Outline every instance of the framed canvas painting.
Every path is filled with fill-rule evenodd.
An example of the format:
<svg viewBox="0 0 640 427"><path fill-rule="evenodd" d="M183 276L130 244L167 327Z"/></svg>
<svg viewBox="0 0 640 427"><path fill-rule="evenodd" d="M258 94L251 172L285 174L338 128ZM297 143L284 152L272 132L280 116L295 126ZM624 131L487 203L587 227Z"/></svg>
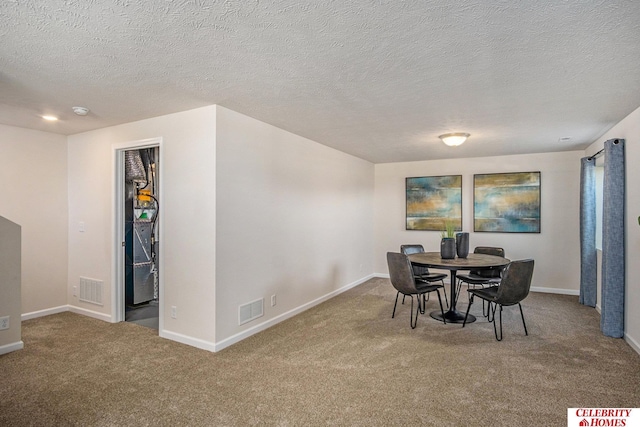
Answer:
<svg viewBox="0 0 640 427"><path fill-rule="evenodd" d="M474 175L474 232L540 233L541 227L540 209L541 193L541 172L519 172L515 173L480 174Z"/></svg>
<svg viewBox="0 0 640 427"><path fill-rule="evenodd" d="M406 178L406 230L444 231L446 222L453 223L457 231L461 230L462 226L462 175L449 175L447 176L417 177Z"/></svg>

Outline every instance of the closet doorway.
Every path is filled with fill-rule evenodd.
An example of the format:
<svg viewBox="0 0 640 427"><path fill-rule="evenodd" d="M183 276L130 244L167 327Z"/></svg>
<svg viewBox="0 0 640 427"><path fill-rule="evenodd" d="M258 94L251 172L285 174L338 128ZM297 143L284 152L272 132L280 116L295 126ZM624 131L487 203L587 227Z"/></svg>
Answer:
<svg viewBox="0 0 640 427"><path fill-rule="evenodd" d="M115 321L127 321L160 331L162 290L160 269L162 262L160 255L159 223L162 202L160 194L160 141L145 141L122 148L116 149L116 228L118 252L116 256L117 283L114 291Z"/></svg>

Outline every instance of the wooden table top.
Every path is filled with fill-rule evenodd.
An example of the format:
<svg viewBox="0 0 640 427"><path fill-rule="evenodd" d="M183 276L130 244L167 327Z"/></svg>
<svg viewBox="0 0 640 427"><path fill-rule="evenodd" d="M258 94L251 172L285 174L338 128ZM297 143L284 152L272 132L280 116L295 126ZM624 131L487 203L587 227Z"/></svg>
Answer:
<svg viewBox="0 0 640 427"><path fill-rule="evenodd" d="M477 270L497 268L501 268L509 264L510 260L502 257L491 255L470 253L467 258L442 259L439 252L425 252L408 255L409 259L412 263L434 268L453 270Z"/></svg>

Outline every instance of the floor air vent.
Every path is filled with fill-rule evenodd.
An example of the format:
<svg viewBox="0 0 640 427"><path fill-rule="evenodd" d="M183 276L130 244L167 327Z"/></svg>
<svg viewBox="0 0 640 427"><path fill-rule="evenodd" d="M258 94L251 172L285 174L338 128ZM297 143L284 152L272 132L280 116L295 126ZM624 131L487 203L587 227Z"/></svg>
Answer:
<svg viewBox="0 0 640 427"><path fill-rule="evenodd" d="M264 306L264 298L262 298L246 304L244 304L239 306L239 325L246 323L262 316L263 316L264 312L263 308Z"/></svg>
<svg viewBox="0 0 640 427"><path fill-rule="evenodd" d="M87 302L99 305L103 305L103 281L82 277L80 277L79 296L79 301Z"/></svg>

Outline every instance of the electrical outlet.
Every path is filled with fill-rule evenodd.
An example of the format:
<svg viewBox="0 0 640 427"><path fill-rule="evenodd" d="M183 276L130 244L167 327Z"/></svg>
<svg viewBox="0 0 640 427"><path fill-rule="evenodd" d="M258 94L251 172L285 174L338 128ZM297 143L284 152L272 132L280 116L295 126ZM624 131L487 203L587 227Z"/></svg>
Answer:
<svg viewBox="0 0 640 427"><path fill-rule="evenodd" d="M77 297L77 286L73 286L72 292L73 290L73 296L76 297Z"/></svg>
<svg viewBox="0 0 640 427"><path fill-rule="evenodd" d="M171 306L171 316L173 319L177 319L177 307L175 306Z"/></svg>
<svg viewBox="0 0 640 427"><path fill-rule="evenodd" d="M276 305L276 296L275 294L271 296L271 305L272 307Z"/></svg>
<svg viewBox="0 0 640 427"><path fill-rule="evenodd" d="M4 330L9 329L10 325L10 316L3 316L5 317L0 317L0 330Z"/></svg>

